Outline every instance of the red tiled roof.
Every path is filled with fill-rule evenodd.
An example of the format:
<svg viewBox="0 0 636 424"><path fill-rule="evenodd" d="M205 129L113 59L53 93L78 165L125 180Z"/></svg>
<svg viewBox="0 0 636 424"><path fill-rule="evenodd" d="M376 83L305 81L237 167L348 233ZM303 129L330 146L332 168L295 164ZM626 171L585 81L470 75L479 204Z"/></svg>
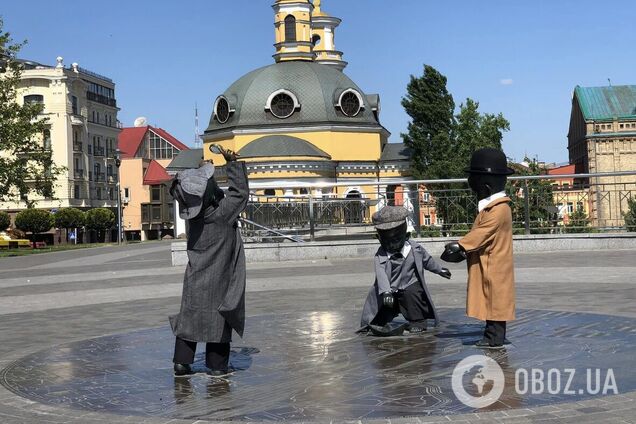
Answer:
<svg viewBox="0 0 636 424"><path fill-rule="evenodd" d="M147 131L148 127L130 127L128 128L123 128L118 137L118 148L120 149L122 158L132 158L135 154L139 147Z"/></svg>
<svg viewBox="0 0 636 424"><path fill-rule="evenodd" d="M151 131L155 133L166 140L178 150L188 150L189 148L163 129L150 126L146 126L142 127L133 127L123 128L118 137L118 146L121 152L123 158L130 158L134 157L147 132Z"/></svg>
<svg viewBox="0 0 636 424"><path fill-rule="evenodd" d="M556 175L571 174L575 174L576 172L574 163L569 165L566 165L554 168L548 170L548 175Z"/></svg>
<svg viewBox="0 0 636 424"><path fill-rule="evenodd" d="M149 165L144 176L143 185L154 185L163 183L172 179L172 178L163 167L156 160L152 160Z"/></svg>

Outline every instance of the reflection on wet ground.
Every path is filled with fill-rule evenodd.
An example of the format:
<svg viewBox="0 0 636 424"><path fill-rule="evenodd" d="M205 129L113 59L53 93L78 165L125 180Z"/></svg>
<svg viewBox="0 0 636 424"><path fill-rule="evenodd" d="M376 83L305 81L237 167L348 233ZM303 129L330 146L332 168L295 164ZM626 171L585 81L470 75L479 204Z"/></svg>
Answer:
<svg viewBox="0 0 636 424"><path fill-rule="evenodd" d="M169 326L66 344L39 352L16 361L0 373L0 382L15 393L41 403L92 411L108 412L127 415L184 418L282 421L287 420L384 418L417 415L449 415L475 411L458 401L451 389L451 374L456 364L467 356L484 353L493 358L503 369L506 382L503 396L486 410L525 408L592 397L577 390L586 387L586 368L613 369L619 391L623 393L636 390L636 370L633 366L633 353L636 347L636 319L591 314L530 310L518 311L518 320L510 324L508 336L512 344L502 351L480 351L470 345L481 336L482 323L466 318L461 309L441 309L441 326L422 335L379 338L354 334L360 314L326 311L303 314L267 315L248 318L245 340L236 339L230 362L236 371L226 379L211 378L204 373L203 356L198 353L194 376L173 377L171 363L173 339ZM576 394L516 394L514 376L518 368L543 370L577 368L570 385Z"/></svg>

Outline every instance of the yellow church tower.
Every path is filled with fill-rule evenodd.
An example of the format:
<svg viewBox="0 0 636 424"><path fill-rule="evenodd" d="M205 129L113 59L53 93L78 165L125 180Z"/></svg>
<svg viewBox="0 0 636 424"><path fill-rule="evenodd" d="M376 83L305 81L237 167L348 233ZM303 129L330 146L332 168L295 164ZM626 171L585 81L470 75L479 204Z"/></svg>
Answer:
<svg viewBox="0 0 636 424"><path fill-rule="evenodd" d="M276 62L293 61L313 61L316 55L313 53L312 34L312 13L314 9L314 5L308 0L277 0L273 7L275 14L275 41L276 53L274 56Z"/></svg>
<svg viewBox="0 0 636 424"><path fill-rule="evenodd" d="M321 0L313 0L314 9L312 15L312 27L313 33L312 38L313 50L316 56L315 61L322 64L333 66L342 71L347 66L347 62L342 60L343 53L335 49L335 30L341 24L341 19L330 16L321 10Z"/></svg>

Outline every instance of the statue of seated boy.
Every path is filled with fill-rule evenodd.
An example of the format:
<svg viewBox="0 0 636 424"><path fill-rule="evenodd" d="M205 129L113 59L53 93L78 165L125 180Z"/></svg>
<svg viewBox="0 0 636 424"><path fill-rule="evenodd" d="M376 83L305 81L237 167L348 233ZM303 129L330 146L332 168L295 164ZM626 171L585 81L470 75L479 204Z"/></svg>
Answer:
<svg viewBox="0 0 636 424"><path fill-rule="evenodd" d="M374 258L375 272L375 281L369 292L363 309L360 332L370 330L375 335L382 336L401 335L406 328L411 334L426 332L428 319L433 319L437 325L438 317L424 277L424 269L450 280L451 272L443 267L419 244L410 240L407 228L408 211L404 207L394 206L387 206L374 214L372 218L381 245ZM391 323L400 312L408 322L401 324Z"/></svg>

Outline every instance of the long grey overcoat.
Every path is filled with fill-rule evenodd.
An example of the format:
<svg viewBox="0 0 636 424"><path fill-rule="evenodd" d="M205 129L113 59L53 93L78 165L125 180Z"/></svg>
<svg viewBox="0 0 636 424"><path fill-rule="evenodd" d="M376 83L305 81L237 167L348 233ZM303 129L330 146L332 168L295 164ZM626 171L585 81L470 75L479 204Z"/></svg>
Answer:
<svg viewBox="0 0 636 424"><path fill-rule="evenodd" d="M411 250L414 256L418 279L423 288L429 304L431 307L430 314L427 318L435 320L436 327L439 321L437 313L431 296L425 282L424 273L424 269L432 272L438 274L443 271L441 265L419 244L410 240ZM381 294L378 288L377 276L376 280L369 291L363 310L359 332L366 329L377 315L382 303ZM389 255L381 246L376 253L376 276L378 272L387 272L386 268L389 263Z"/></svg>
<svg viewBox="0 0 636 424"><path fill-rule="evenodd" d="M246 275L245 258L242 241L237 223L239 215L245 208L249 197L247 170L244 162L236 161L227 163L227 171L229 187L224 198L219 202L218 207L209 206L194 219L189 220L187 253L189 261L185 272L180 313L169 318L174 335L188 341L225 343L231 341L231 334L233 329L242 337L244 329L245 315L245 293Z"/></svg>

